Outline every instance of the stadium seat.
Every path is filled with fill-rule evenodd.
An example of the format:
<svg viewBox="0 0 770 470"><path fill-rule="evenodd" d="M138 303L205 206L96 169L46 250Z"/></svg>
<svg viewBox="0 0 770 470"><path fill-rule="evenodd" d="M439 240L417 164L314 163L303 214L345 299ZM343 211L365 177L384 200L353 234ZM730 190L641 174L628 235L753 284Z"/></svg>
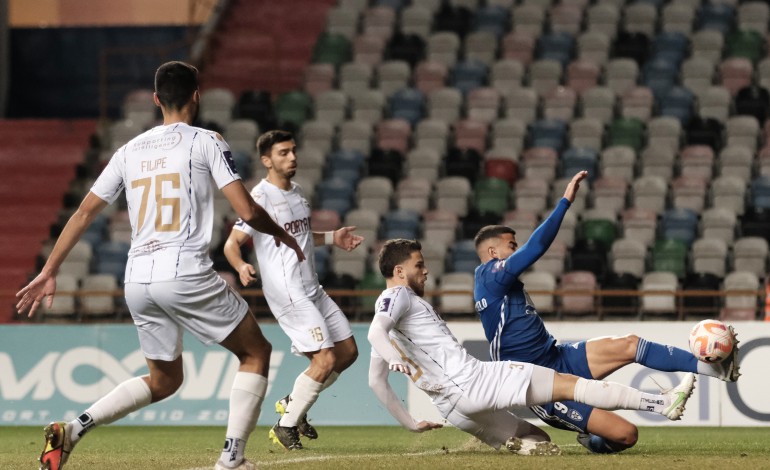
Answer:
<svg viewBox="0 0 770 470"><path fill-rule="evenodd" d="M436 200L436 209L445 209L453 212L461 217L467 215L469 206L468 205L471 192L471 185L469 180L463 177L453 176L451 177L445 177L439 180L436 184L435 194Z"/></svg>
<svg viewBox="0 0 770 470"><path fill-rule="evenodd" d="M675 294L679 286L676 275L670 272L649 272L644 275L641 283L642 299L641 303L642 319L647 319L647 315L655 315L656 318L661 318L660 315L666 315L672 319L676 319L677 304ZM646 294L655 291L671 292L667 293Z"/></svg>
<svg viewBox="0 0 770 470"><path fill-rule="evenodd" d="M684 242L674 239L660 239L654 243L652 251L652 270L657 271L666 271L674 274L677 278L684 279L687 268L686 262L687 254L687 246Z"/></svg>
<svg viewBox="0 0 770 470"><path fill-rule="evenodd" d="M672 182L672 207L675 209L687 209L699 214L703 211L705 204L707 190L707 184L705 180L697 177L680 176Z"/></svg>
<svg viewBox="0 0 770 470"><path fill-rule="evenodd" d="M430 181L426 179L414 178L404 178L399 181L395 195L396 207L402 210L409 210L421 213L428 210L432 191L432 186Z"/></svg>
<svg viewBox="0 0 770 470"><path fill-rule="evenodd" d="M556 280L553 274L545 271L531 271L522 274L520 280L527 288L528 293L533 304L539 314L555 313L556 307L553 293L556 289Z"/></svg>
<svg viewBox="0 0 770 470"><path fill-rule="evenodd" d="M644 176L635 180L632 184L632 206L637 208L650 210L656 213L661 213L665 210L668 187L664 179L658 176Z"/></svg>
<svg viewBox="0 0 770 470"><path fill-rule="evenodd" d="M617 177L622 178L626 181L633 181L636 161L636 156L632 148L625 146L610 146L603 149L600 158L600 168L601 174L607 177Z"/></svg>
<svg viewBox="0 0 770 470"><path fill-rule="evenodd" d="M500 216L508 210L509 188L508 183L504 180L496 178L485 178L478 181L474 187L474 206L479 213L491 213Z"/></svg>
<svg viewBox="0 0 770 470"><path fill-rule="evenodd" d="M760 287L759 280L755 274L750 272L735 271L728 274L724 280L725 304L725 308L756 308L758 298L756 294L747 294L746 291L758 291Z"/></svg>
<svg viewBox="0 0 770 470"><path fill-rule="evenodd" d="M700 238L695 241L692 246L692 273L703 273L712 274L720 279L724 277L726 272L726 263L728 252L728 245L724 240L713 238Z"/></svg>
<svg viewBox="0 0 770 470"><path fill-rule="evenodd" d="M56 283L57 291L54 297L50 309L47 305L47 302L41 302L41 313L45 316L47 320L51 318L70 318L74 317L77 311L76 306L76 302L78 287L78 279L65 273L59 273L56 277Z"/></svg>
<svg viewBox="0 0 770 470"><path fill-rule="evenodd" d="M357 193L357 204L359 209L367 209L372 210L381 216L390 210L390 201L393 194L393 185L390 179L382 176L371 176L362 179L358 184Z"/></svg>
<svg viewBox="0 0 770 470"><path fill-rule="evenodd" d="M472 291L473 291L473 274L469 272L450 272L444 274L440 280L440 286L442 291L468 291L467 295L458 293L452 294L442 294L440 300L440 311L444 314L468 314L474 311Z"/></svg>
<svg viewBox="0 0 770 470"><path fill-rule="evenodd" d="M733 247L733 270L752 273L760 278L765 277L767 272L768 244L766 239L758 237L742 237L735 240Z"/></svg>
<svg viewBox="0 0 770 470"><path fill-rule="evenodd" d="M423 235L425 239L430 240L445 246L449 246L455 241L459 225L458 217L455 212L444 209L437 209L423 212Z"/></svg>
<svg viewBox="0 0 770 470"><path fill-rule="evenodd" d="M644 124L640 120L632 118L618 118L611 123L607 133L608 139L608 145L625 145L630 147L637 151L641 149L644 143Z"/></svg>
<svg viewBox="0 0 770 470"><path fill-rule="evenodd" d="M572 271L563 274L560 280L559 289L562 293L561 298L560 314L561 318L567 318L573 316L578 316L597 315L597 311L593 291L597 289L597 280L593 273L588 271Z"/></svg>
<svg viewBox="0 0 770 470"><path fill-rule="evenodd" d="M80 291L80 311L83 317L95 317L112 316L116 314L115 305L115 298L113 294L118 288L118 284L115 278L112 274L93 274L87 276L83 279ZM102 296L93 292L103 292Z"/></svg>

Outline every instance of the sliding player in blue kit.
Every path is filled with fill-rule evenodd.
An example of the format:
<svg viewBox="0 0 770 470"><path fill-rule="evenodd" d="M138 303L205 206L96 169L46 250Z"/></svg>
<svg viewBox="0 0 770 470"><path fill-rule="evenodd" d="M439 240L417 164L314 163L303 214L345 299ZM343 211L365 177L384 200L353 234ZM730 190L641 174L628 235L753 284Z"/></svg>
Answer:
<svg viewBox="0 0 770 470"><path fill-rule="evenodd" d="M625 365L636 363L661 371L693 372L733 382L739 377L737 342L730 356L720 364L709 364L697 360L689 351L645 340L634 335L598 338L572 343L556 345L556 340L546 329L519 277L526 270L544 254L556 236L563 218L574 199L581 181L587 177L587 171L581 171L574 176L554 210L532 234L529 240L519 249L515 237L515 230L503 225L485 226L475 236L475 246L482 264L475 270L474 301L490 346L491 359L497 361L509 360L527 362L590 379L602 379ZM594 408L570 401L561 401L531 408L543 421L554 427L578 432L578 442L594 453L615 453L631 447L637 442L638 432L636 426L613 412Z"/></svg>

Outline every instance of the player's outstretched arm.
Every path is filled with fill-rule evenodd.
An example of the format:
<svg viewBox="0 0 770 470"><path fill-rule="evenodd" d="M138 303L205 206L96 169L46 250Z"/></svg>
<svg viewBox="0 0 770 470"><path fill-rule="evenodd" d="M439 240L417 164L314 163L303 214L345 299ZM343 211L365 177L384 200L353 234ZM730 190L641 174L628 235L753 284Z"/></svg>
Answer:
<svg viewBox="0 0 770 470"><path fill-rule="evenodd" d="M527 242L519 249L510 256L505 265L506 272L516 278L538 260L548 249L558 233L562 221L570 205L574 200L581 181L587 177L588 171L579 171L572 179L565 190L564 197L557 205L551 213L532 234Z"/></svg>
<svg viewBox="0 0 770 470"><path fill-rule="evenodd" d="M56 287L55 278L61 265L68 254L81 237L96 216L106 207L107 203L90 191L84 199L78 209L70 218L66 224L40 274L16 294L18 301L16 307L19 314L28 311L28 316L32 317L45 297L49 297L46 302L47 307L51 307Z"/></svg>
<svg viewBox="0 0 770 470"><path fill-rule="evenodd" d="M575 175L567 186L563 197L569 201L570 203L574 202L576 194L579 188L581 181L585 179L588 175L587 171L584 170L579 172Z"/></svg>
<svg viewBox="0 0 770 470"><path fill-rule="evenodd" d="M313 232L313 237L314 245L319 246L321 245L332 244L347 251L351 251L360 245L363 241L364 237L352 233L357 229L353 226L343 227L330 233L332 243L329 242L326 237L326 232Z"/></svg>
<svg viewBox="0 0 770 470"><path fill-rule="evenodd" d="M256 271L252 265L245 261L242 257L240 247L250 238L248 234L237 229L233 229L225 243L223 251L229 263L239 274L240 280L243 286L247 286L256 281Z"/></svg>
<svg viewBox="0 0 770 470"><path fill-rule="evenodd" d="M257 231L273 236L276 240L277 244L280 242L285 244L295 252L300 261L304 261L305 257L301 249L294 238L290 235L272 219L266 211L253 200L240 180L236 180L222 187L222 192L228 200L238 216L246 223Z"/></svg>
<svg viewBox="0 0 770 470"><path fill-rule="evenodd" d="M409 413L388 382L387 378L389 370L387 362L382 358L373 354L370 361L369 376L369 385L378 399L387 409L392 416L405 428L413 432L423 432L442 427L441 424L425 421L417 422Z"/></svg>

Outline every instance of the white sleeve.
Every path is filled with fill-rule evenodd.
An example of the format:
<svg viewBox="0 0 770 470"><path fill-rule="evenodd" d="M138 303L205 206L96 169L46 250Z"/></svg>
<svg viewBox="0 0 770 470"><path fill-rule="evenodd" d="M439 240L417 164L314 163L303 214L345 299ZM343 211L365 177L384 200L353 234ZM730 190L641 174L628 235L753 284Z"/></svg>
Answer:
<svg viewBox="0 0 770 470"><path fill-rule="evenodd" d="M233 181L241 179L238 173L228 145L221 135L217 133L201 132L201 153L205 161L218 188L220 189Z"/></svg>
<svg viewBox="0 0 770 470"><path fill-rule="evenodd" d="M107 165L97 179L91 189L92 193L109 204L113 203L118 197L125 187L124 179L125 169L123 158L124 150L124 146L113 155Z"/></svg>
<svg viewBox="0 0 770 470"><path fill-rule="evenodd" d="M385 361L388 365L397 364L405 364L400 355L396 350L390 341L389 331L395 326L395 323L387 317L380 315L375 315L368 333L368 339L377 355Z"/></svg>
<svg viewBox="0 0 770 470"><path fill-rule="evenodd" d="M370 360L369 377L369 385L378 399L387 409L390 414L404 427L412 431L417 431L417 426L415 421L393 390L388 381L388 365L383 359L373 354Z"/></svg>

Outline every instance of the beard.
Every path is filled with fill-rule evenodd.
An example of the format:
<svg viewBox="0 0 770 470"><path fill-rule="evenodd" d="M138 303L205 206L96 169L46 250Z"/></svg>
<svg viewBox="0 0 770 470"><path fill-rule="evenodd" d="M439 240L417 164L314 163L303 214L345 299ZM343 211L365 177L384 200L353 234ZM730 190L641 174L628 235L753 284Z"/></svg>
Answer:
<svg viewBox="0 0 770 470"><path fill-rule="evenodd" d="M422 283L418 282L418 279L409 279L408 282L409 286L418 296L422 297L424 294L424 282Z"/></svg>

